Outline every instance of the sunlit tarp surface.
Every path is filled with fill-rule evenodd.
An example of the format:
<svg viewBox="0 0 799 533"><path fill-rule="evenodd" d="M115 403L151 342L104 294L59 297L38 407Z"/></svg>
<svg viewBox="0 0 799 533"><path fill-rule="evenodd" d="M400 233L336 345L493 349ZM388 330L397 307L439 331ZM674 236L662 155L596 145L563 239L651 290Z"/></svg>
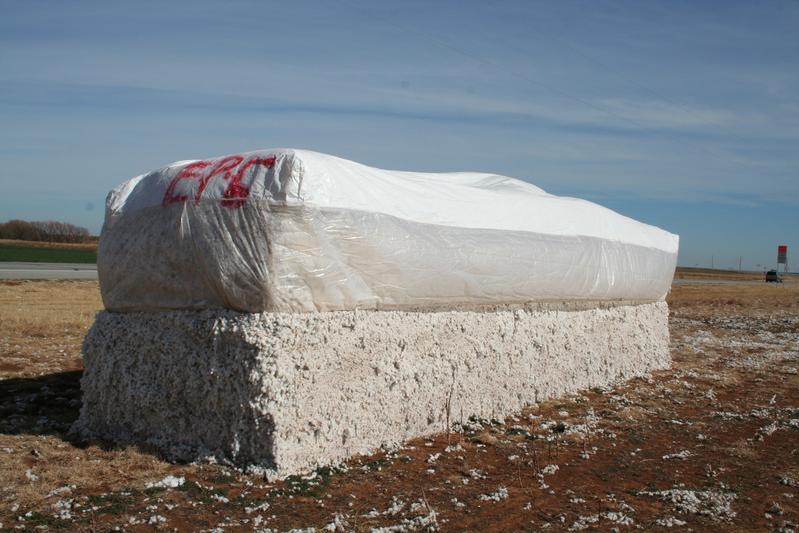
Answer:
<svg viewBox="0 0 799 533"><path fill-rule="evenodd" d="M671 284L678 252L678 236L583 200L553 196L524 181L486 173L420 173L381 170L331 156L303 150L272 149L203 160L179 162L127 181L109 194L97 261L102 293L107 309L121 311L191 308L228 308L245 311L304 311L350 309L449 307L568 300L612 300L651 301L663 299Z"/></svg>

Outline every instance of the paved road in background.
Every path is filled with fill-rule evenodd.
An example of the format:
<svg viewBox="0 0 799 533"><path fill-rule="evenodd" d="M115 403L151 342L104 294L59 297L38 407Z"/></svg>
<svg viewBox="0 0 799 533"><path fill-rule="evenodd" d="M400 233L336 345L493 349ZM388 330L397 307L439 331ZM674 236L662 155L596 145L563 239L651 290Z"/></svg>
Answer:
<svg viewBox="0 0 799 533"><path fill-rule="evenodd" d="M12 262L0 262L0 279L84 279L93 280L97 279L96 264L62 263ZM691 279L675 279L673 285L737 284L752 285L762 284L765 282L758 280ZM786 280L789 284L792 280Z"/></svg>
<svg viewBox="0 0 799 533"><path fill-rule="evenodd" d="M674 279L672 283L674 285L719 285L721 284L726 285L730 284L741 285L739 284L748 285L764 284L765 282L761 280L739 280L717 279Z"/></svg>
<svg viewBox="0 0 799 533"><path fill-rule="evenodd" d="M64 263L11 262L0 262L0 279L87 279L92 280L97 279L97 270L95 264Z"/></svg>
<svg viewBox="0 0 799 533"><path fill-rule="evenodd" d="M767 283L763 280L736 280L714 279L673 279L673 285L763 285ZM769 283L768 285L778 286L795 283L792 279L786 279L783 284L773 283Z"/></svg>

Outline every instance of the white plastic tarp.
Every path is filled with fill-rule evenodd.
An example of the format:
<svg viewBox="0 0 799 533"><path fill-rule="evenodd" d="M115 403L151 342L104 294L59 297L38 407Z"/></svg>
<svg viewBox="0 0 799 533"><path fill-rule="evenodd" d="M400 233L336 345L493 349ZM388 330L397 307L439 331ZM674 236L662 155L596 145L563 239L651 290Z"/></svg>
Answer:
<svg viewBox="0 0 799 533"><path fill-rule="evenodd" d="M678 236L583 200L554 196L525 181L486 173L420 173L381 170L328 155L303 150L279 149L258 151L205 160L179 162L123 183L108 195L106 217L99 248L98 268L104 304L109 310L124 311L222 307L245 311L304 311L367 308L422 308L571 300L655 301L663 299L669 290L677 260Z"/></svg>

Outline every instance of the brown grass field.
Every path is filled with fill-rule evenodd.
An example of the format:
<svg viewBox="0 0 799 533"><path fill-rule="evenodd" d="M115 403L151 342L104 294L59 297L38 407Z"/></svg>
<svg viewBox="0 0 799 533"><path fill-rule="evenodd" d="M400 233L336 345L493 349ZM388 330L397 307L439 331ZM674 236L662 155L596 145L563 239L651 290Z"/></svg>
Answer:
<svg viewBox="0 0 799 533"><path fill-rule="evenodd" d="M414 441L395 451L355 459L339 468L319 470L315 476L272 483L218 464L170 464L152 450L75 439L68 432L80 409L80 342L101 305L96 281L0 281L0 530L161 530L288 531L294 528L339 531L423 531L652 530L737 531L790 531L799 528L799 284L792 278L777 286L730 274L689 272L687 279L724 279L740 283L675 285L670 295L673 367L651 377L538 404L504 421L476 421L462 431ZM182 485L172 488L147 486L169 475L186 478Z"/></svg>
<svg viewBox="0 0 799 533"><path fill-rule="evenodd" d="M764 272L724 270L688 267L677 267L675 274L675 279L680 280L705 280L710 281L714 280L719 281L764 281ZM793 273L789 273L784 275L787 281L799 281L799 275Z"/></svg>
<svg viewBox="0 0 799 533"><path fill-rule="evenodd" d="M7 239L0 239L0 245L23 246L38 248L57 249L64 249L90 251L96 252L98 246L97 242L77 243L58 243L38 241L15 240Z"/></svg>

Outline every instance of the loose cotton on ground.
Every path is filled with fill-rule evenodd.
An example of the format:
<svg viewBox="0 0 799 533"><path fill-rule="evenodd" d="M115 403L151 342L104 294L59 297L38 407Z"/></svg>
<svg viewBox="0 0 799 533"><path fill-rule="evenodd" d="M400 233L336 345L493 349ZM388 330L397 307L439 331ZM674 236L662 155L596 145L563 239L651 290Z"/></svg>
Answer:
<svg viewBox="0 0 799 533"><path fill-rule="evenodd" d="M241 465L257 465L285 477L413 437L443 431L456 415L501 418L532 402L587 387L602 386L669 365L666 296L675 269L678 237L583 200L553 196L526 182L492 174L468 173L439 174L384 171L315 152L279 149L174 164L126 182L110 193L97 262L106 312L100 314L84 344L84 406L76 428L85 434L125 442L150 442L180 459L209 455Z"/></svg>

